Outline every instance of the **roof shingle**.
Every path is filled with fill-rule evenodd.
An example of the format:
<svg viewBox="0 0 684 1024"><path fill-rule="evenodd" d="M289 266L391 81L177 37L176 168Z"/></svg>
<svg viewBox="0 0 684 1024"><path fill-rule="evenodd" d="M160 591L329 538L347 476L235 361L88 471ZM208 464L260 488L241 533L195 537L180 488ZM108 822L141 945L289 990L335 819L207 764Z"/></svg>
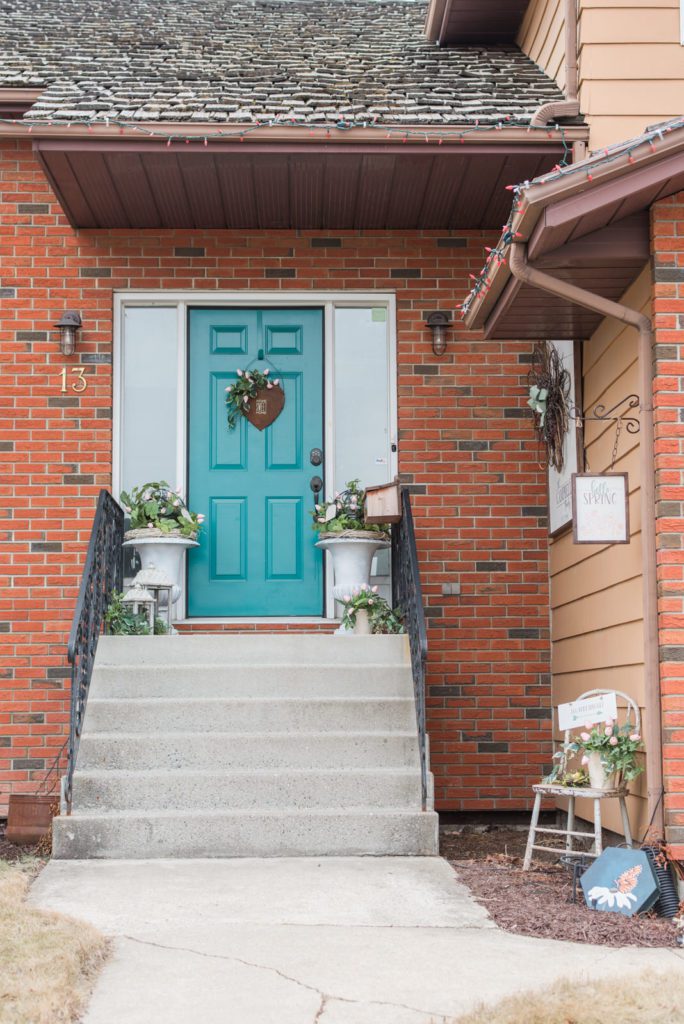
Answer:
<svg viewBox="0 0 684 1024"><path fill-rule="evenodd" d="M291 118L303 123L463 124L496 122L507 115L514 121L527 121L540 103L563 98L557 86L515 46L439 48L425 39L423 29L425 0L124 0L0 0L0 87L46 87L26 117L64 121L111 119L170 122L254 123Z"/></svg>

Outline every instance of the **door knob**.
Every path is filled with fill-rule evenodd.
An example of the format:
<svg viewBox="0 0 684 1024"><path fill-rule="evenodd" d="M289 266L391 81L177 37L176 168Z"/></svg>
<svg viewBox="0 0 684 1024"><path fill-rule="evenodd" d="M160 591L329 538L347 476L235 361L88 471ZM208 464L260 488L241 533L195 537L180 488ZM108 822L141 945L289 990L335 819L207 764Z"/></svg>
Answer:
<svg viewBox="0 0 684 1024"><path fill-rule="evenodd" d="M323 487L323 481L320 476L313 476L310 481L310 487L313 492L314 496L314 503L318 503L318 496Z"/></svg>

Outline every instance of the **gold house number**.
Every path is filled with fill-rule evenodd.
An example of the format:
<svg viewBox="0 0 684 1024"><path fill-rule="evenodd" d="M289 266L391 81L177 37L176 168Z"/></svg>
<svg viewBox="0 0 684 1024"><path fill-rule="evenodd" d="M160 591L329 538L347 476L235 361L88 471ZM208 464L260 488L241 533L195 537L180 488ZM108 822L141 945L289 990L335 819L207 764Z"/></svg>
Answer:
<svg viewBox="0 0 684 1024"><path fill-rule="evenodd" d="M82 366L74 367L69 371L65 367L60 372L61 382L61 392L66 393L68 389L68 372L75 376L77 379L71 382L71 390L76 393L81 393L87 390L88 383L85 375L85 368Z"/></svg>

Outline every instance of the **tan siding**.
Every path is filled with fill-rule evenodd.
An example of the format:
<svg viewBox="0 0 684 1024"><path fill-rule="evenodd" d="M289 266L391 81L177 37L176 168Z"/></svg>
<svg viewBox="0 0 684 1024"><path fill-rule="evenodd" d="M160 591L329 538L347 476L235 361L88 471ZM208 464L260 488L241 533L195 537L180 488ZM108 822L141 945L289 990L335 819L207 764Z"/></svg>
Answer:
<svg viewBox="0 0 684 1024"><path fill-rule="evenodd" d="M563 0L533 0L529 5L518 36L518 45L563 89L565 84L564 49L563 30L564 26L563 7Z"/></svg>
<svg viewBox="0 0 684 1024"><path fill-rule="evenodd" d="M553 705L576 698L582 691L596 687L615 688L630 694L643 708L643 640L639 473L639 437L622 432L615 469L629 473L631 544L618 546L574 545L570 531L551 542L550 561L551 583ZM637 360L637 331L607 318L583 347L583 388L585 413L601 402L609 407L628 394L639 391ZM599 472L609 469L615 434L613 426L586 422L586 450L589 470ZM649 313L651 286L650 269L648 265L624 297L625 304ZM631 801L632 820L637 831L644 826L645 804L641 783ZM621 832L617 811L609 811L606 826ZM590 804L577 813L590 816Z"/></svg>
<svg viewBox="0 0 684 1024"><path fill-rule="evenodd" d="M680 44L679 0L578 0L578 61L580 106L591 127L590 148L595 149L637 135L648 125L684 114L684 47ZM518 35L518 44L562 89L565 85L564 0L531 0Z"/></svg>
<svg viewBox="0 0 684 1024"><path fill-rule="evenodd" d="M582 110L591 125L590 147L594 149L640 133L647 125L684 114L684 49L679 42L679 0L580 0L579 39L579 96Z"/></svg>

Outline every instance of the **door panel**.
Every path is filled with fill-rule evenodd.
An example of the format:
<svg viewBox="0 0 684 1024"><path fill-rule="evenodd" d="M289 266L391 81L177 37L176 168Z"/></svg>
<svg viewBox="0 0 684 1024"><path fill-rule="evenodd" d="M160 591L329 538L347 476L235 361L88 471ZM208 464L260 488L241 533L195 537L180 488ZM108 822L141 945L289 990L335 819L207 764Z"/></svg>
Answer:
<svg viewBox="0 0 684 1024"><path fill-rule="evenodd" d="M321 310L276 310L201 309L189 311L189 504L194 510L206 512L207 520L198 547L190 552L188 563L188 615L215 616L321 615L323 610L322 558L315 546L309 511L314 501L309 482L314 470L309 461L309 450L323 445L323 318ZM278 419L262 432L240 417L234 431L228 429L224 389L237 378L237 369L245 369L252 363L282 381L286 403ZM256 360L264 352L270 363Z"/></svg>

